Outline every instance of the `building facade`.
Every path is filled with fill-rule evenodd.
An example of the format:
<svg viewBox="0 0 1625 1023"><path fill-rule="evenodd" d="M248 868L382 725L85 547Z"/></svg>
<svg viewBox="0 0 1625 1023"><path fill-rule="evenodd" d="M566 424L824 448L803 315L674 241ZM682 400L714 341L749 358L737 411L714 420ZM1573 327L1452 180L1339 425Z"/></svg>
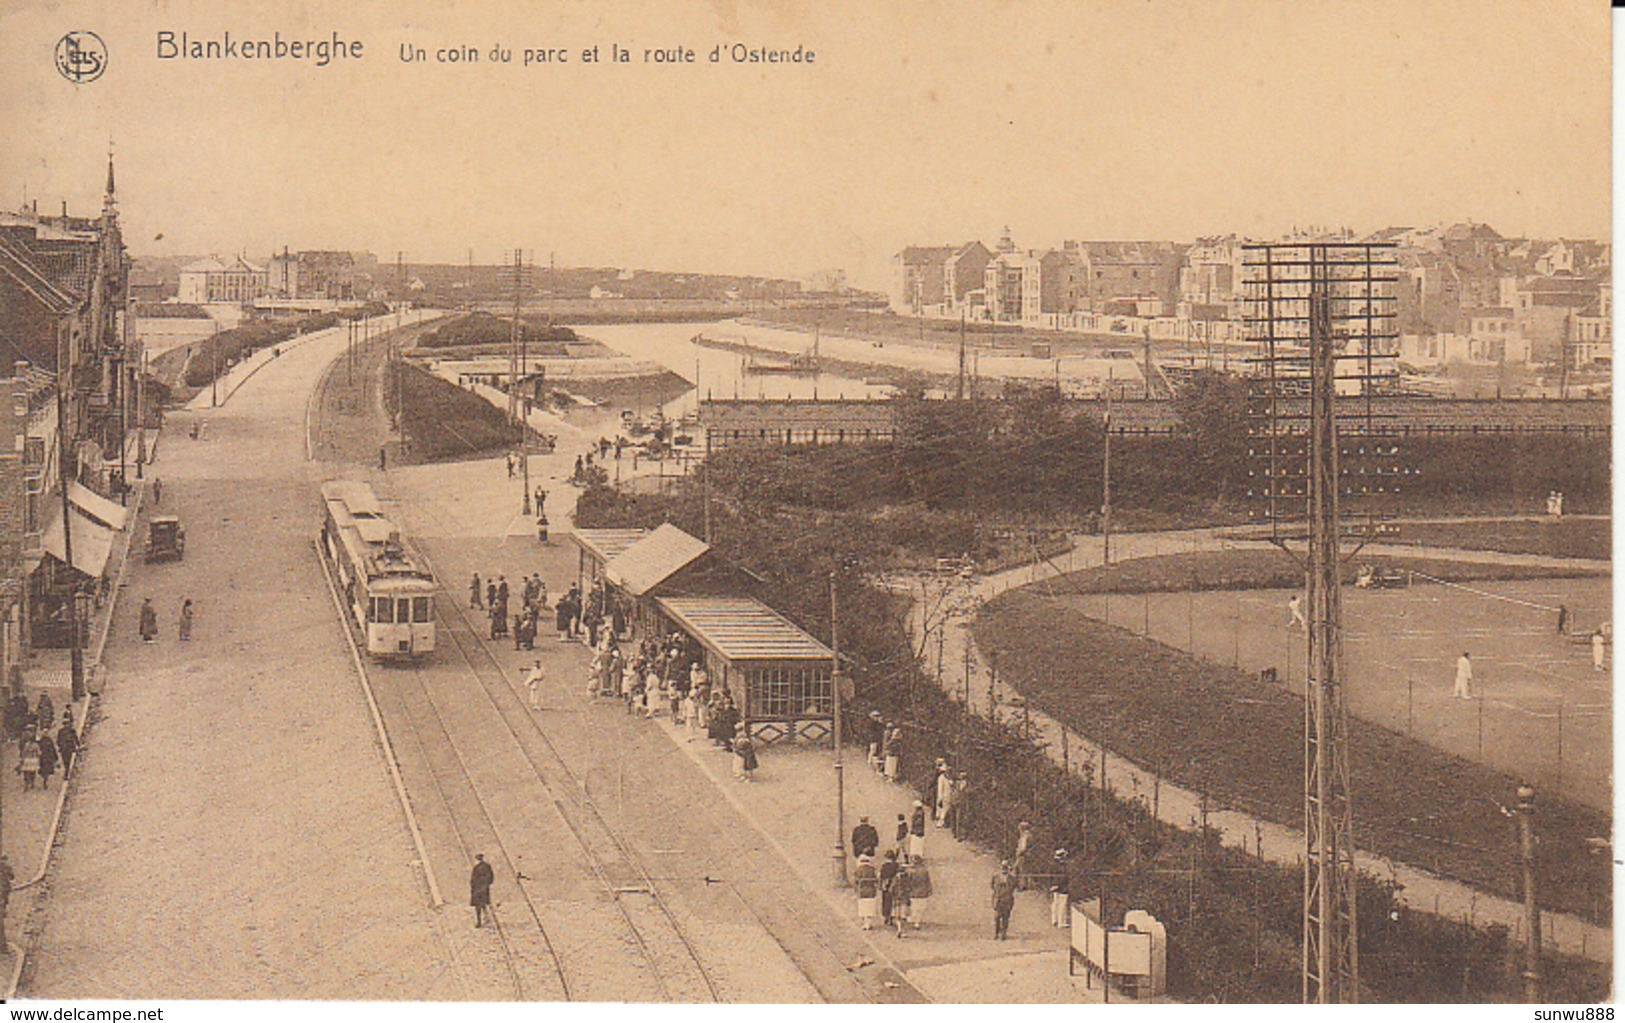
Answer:
<svg viewBox="0 0 1625 1023"><path fill-rule="evenodd" d="M195 304L224 303L245 303L254 301L266 295L269 283L269 275L266 268L251 263L240 255L227 262L213 256L188 264L180 270L179 302Z"/></svg>

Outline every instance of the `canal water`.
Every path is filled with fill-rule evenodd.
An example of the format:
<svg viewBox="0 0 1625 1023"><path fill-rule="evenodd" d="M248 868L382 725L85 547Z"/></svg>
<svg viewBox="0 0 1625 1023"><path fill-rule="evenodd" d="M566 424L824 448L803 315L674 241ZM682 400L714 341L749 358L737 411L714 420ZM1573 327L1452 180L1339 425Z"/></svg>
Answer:
<svg viewBox="0 0 1625 1023"><path fill-rule="evenodd" d="M576 329L582 334L632 358L658 363L696 387L661 408L669 418L697 411L697 402L703 398L880 398L892 393L890 387L828 373L815 375L757 374L745 372L749 358L741 352L699 346L692 341L699 334L726 340L744 340L743 333L733 321L714 322L606 325L584 326ZM805 344L810 350L812 335L807 335Z"/></svg>

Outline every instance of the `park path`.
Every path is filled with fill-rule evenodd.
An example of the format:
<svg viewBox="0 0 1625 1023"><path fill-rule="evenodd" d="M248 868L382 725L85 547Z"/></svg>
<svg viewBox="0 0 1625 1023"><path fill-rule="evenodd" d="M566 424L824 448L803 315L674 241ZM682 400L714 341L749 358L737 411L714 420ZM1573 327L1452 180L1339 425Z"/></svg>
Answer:
<svg viewBox="0 0 1625 1023"><path fill-rule="evenodd" d="M1105 790L1130 799L1143 794L1155 807L1162 822L1193 830L1204 817L1224 843L1280 864L1301 864L1303 831L1205 802L1201 795L1157 777L1152 771L1086 739L1035 708L1021 709L1034 738L1057 764L1079 774L1084 764L1095 764L1093 780ZM1358 867L1401 884L1398 901L1414 909L1478 924L1501 924L1511 931L1516 942L1523 938L1523 905L1361 849L1355 856ZM917 646L938 657L936 677L947 692L982 716L1009 719L1013 712L1003 679L996 686L970 633L970 619L948 619L940 635L928 644L922 637L922 627L930 624L915 613L909 621ZM1011 590L1105 563L1101 536L1074 536L1070 550L1053 558L975 579L973 595L984 602ZM1261 541L1233 539L1225 530L1205 529L1112 536L1113 560L1231 549L1256 549L1269 546ZM1612 962L1612 931L1568 914L1543 913L1547 945L1559 951L1603 962ZM1553 567L1607 567L1606 562L1460 550L1461 560ZM1457 557L1456 549L1382 545L1366 548L1374 554ZM909 582L895 579L891 588L908 593Z"/></svg>

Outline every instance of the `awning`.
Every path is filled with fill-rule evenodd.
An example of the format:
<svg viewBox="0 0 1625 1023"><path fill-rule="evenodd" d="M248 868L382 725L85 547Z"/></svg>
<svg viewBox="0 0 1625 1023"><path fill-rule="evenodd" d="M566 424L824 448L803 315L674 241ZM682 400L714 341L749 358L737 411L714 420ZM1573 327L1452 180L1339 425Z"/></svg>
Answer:
<svg viewBox="0 0 1625 1023"><path fill-rule="evenodd" d="M830 661L833 657L832 651L768 606L750 598L724 597L658 597L655 602L679 625L702 643L731 662L758 661Z"/></svg>
<svg viewBox="0 0 1625 1023"><path fill-rule="evenodd" d="M107 499L76 482L69 484L69 501L91 518L115 531L123 530L128 520L128 510L119 504Z"/></svg>
<svg viewBox="0 0 1625 1023"><path fill-rule="evenodd" d="M101 578L109 559L115 535L114 531L81 512L76 511L73 522L73 567L82 573L93 578ZM55 506L42 537L42 545L45 551L60 562L66 562L64 533L60 508Z"/></svg>
<svg viewBox="0 0 1625 1023"><path fill-rule="evenodd" d="M621 587L634 596L643 596L710 550L709 545L666 522L606 564L606 575L611 583Z"/></svg>

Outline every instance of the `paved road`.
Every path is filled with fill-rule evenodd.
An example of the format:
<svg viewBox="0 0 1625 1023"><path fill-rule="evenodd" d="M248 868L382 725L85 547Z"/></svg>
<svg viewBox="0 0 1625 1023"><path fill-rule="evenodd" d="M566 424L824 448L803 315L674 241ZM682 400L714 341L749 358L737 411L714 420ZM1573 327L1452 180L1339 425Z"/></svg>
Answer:
<svg viewBox="0 0 1625 1023"><path fill-rule="evenodd" d="M522 575L540 569L556 596L575 575L575 549L566 542L540 548L527 519L517 518L519 482L508 483L492 460L392 469L333 460L322 473L369 478L406 531L431 558L447 590L437 602L439 637L437 653L415 669L368 667L439 884L452 902L474 851L483 851L498 871L494 897L507 948L492 934L474 934L463 909L446 916L459 981L474 997L662 1001L919 1001L919 991L873 959L849 923L826 906L703 774L654 727L628 719L618 704L588 701L582 685L589 653L579 644L559 644L546 628L538 650L550 675L540 712L530 707L519 680L533 658L474 634L484 619L462 615L468 574L504 572L515 586ZM378 369L365 355L352 397L350 376L336 369L313 401L312 449L320 453L376 450L365 375ZM551 491L547 510L556 522L567 521L574 493L556 480L572 464L576 449L532 459L535 478Z"/></svg>
<svg viewBox="0 0 1625 1023"><path fill-rule="evenodd" d="M23 993L44 998L455 998L402 815L387 780L310 543L317 523L302 443L305 400L320 371L344 344L339 337L311 342L283 354L209 418L206 440L186 440L189 412L172 415L155 473L164 480L163 511L181 514L188 530L187 557L179 564L134 566L107 651L109 682L99 702L87 761L52 876L46 921ZM148 595L160 609L161 635L154 646L135 641L137 608ZM190 644L177 641L174 620L185 596L198 602L197 624Z"/></svg>

